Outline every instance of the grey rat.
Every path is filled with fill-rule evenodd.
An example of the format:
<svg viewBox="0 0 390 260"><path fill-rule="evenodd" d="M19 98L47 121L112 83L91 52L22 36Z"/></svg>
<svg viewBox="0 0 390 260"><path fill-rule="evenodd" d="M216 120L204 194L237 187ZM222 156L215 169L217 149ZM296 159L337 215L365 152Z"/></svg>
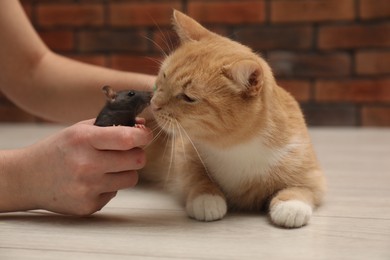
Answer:
<svg viewBox="0 0 390 260"><path fill-rule="evenodd" d="M134 126L136 122L136 116L142 112L150 103L150 101L153 93L149 92L131 90L115 92L110 86L104 86L102 89L106 96L107 100L105 105L98 115L94 124L98 126L111 126L115 125L130 126Z"/></svg>

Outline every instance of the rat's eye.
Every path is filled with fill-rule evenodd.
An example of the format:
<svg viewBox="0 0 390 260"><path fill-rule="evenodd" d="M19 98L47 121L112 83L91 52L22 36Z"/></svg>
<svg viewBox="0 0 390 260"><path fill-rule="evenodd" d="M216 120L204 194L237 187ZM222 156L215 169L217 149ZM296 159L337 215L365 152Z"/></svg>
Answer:
<svg viewBox="0 0 390 260"><path fill-rule="evenodd" d="M182 93L178 95L177 98L182 100L186 102L187 103L192 103L196 102L196 99L192 98L187 95L183 93Z"/></svg>
<svg viewBox="0 0 390 260"><path fill-rule="evenodd" d="M135 95L135 92L131 91L130 91L126 94L131 97Z"/></svg>

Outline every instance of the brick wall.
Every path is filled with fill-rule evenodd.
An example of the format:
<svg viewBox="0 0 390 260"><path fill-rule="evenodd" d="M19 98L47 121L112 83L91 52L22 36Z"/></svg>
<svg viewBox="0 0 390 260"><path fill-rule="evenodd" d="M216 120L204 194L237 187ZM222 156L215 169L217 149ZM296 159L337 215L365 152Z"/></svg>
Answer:
<svg viewBox="0 0 390 260"><path fill-rule="evenodd" d="M170 19L172 7L186 12L212 30L244 43L263 55L270 63L281 85L293 94L300 102L310 125L363 126L390 126L390 0L219 0L138 0L63 0L59 1L37 0L24 0L23 5L35 27L48 46L58 53L86 62L122 70L128 70L149 73L156 73L158 69L156 61L162 57L160 49L152 43L156 42L165 52L178 41L171 30ZM0 120L11 121L34 121L38 119L17 109L0 94Z"/></svg>

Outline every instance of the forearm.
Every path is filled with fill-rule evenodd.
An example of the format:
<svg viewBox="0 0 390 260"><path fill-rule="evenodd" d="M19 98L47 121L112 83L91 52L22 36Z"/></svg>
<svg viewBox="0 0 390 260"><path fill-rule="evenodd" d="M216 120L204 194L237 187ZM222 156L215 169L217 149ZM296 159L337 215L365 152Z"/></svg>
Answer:
<svg viewBox="0 0 390 260"><path fill-rule="evenodd" d="M53 121L62 122L74 122L89 118L95 117L105 102L105 98L101 90L102 86L109 85L116 89L151 90L154 83L155 77L150 75L118 71L82 63L48 52L42 59L34 71L33 78L29 86L17 88L24 93L15 93L13 101L17 103L22 107L35 114Z"/></svg>

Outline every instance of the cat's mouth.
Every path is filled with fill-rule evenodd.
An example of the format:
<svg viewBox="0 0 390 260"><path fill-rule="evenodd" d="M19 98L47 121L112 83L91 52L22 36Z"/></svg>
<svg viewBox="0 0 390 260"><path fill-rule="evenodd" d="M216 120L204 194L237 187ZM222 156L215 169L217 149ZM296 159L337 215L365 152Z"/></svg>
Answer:
<svg viewBox="0 0 390 260"><path fill-rule="evenodd" d="M181 126L180 124L174 116L170 113L154 113L154 116L158 125L160 126L162 130L168 134L173 135L174 135L178 134L179 130L179 129Z"/></svg>

